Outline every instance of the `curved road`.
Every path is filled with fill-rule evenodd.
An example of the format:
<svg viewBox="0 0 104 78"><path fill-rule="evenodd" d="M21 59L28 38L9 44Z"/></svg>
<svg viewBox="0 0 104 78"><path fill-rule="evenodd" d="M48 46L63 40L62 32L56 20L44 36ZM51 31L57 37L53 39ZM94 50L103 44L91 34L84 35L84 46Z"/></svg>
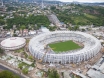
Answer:
<svg viewBox="0 0 104 78"><path fill-rule="evenodd" d="M26 78L21 75L5 67L1 65L0 64L0 69L5 70L11 71L12 72L17 75L21 78Z"/></svg>

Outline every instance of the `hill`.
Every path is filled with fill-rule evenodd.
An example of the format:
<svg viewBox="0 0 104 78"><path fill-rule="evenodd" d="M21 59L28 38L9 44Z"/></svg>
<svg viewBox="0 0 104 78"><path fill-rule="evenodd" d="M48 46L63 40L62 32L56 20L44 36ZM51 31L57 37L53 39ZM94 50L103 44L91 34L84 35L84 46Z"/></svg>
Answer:
<svg viewBox="0 0 104 78"><path fill-rule="evenodd" d="M60 21L66 23L66 24L69 23L75 25L91 25L92 24L96 26L103 26L104 24L103 20L104 22L104 7L96 6L88 6L81 4L70 4L68 5L63 6L56 8L58 7L54 7L54 9L52 5L51 9L58 17Z"/></svg>

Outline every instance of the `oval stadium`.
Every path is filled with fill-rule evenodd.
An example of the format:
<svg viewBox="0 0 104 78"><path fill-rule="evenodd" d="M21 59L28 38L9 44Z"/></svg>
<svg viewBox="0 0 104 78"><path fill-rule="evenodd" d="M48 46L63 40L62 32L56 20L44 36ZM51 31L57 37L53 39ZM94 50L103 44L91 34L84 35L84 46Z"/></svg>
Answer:
<svg viewBox="0 0 104 78"><path fill-rule="evenodd" d="M86 61L93 57L99 52L101 48L101 44L99 40L96 38L92 36L92 35L77 31L56 31L52 32L41 34L37 36L32 38L29 43L29 50L34 57L38 59L44 61L42 62L53 63L65 64L70 63L78 63L84 61Z"/></svg>

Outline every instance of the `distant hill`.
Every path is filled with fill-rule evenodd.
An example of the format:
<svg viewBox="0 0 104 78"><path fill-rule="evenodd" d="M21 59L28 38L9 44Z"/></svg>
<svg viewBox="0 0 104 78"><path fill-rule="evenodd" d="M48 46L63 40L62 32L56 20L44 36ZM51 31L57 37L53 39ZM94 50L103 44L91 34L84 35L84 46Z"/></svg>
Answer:
<svg viewBox="0 0 104 78"><path fill-rule="evenodd" d="M104 1L103 3L85 3L83 4L92 5L96 5L94 6L100 5L104 5Z"/></svg>
<svg viewBox="0 0 104 78"><path fill-rule="evenodd" d="M19 0L17 1L24 2L41 2L43 0ZM53 0L44 0L44 2L51 2L49 1L54 2L59 2L61 1ZM2 0L5 2L15 2L15 0Z"/></svg>

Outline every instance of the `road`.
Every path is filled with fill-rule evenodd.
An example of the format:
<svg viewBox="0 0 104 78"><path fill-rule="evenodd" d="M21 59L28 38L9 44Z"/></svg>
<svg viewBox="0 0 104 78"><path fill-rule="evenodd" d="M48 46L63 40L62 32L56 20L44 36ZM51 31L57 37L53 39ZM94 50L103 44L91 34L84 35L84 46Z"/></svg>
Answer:
<svg viewBox="0 0 104 78"><path fill-rule="evenodd" d="M1 65L0 64L0 69L5 70L11 71L12 72L17 75L21 78L26 78L21 75L5 67Z"/></svg>
<svg viewBox="0 0 104 78"><path fill-rule="evenodd" d="M27 38L25 39L31 38L35 36L37 35L35 35L34 36L30 36L22 37L23 38ZM10 37L6 37L4 38L0 38L0 42L1 41L7 38L11 38Z"/></svg>
<svg viewBox="0 0 104 78"><path fill-rule="evenodd" d="M21 78L27 78L25 75L25 77L18 73L15 73L17 72L10 69L9 68L4 66L1 64L0 65L0 69L3 70L7 70L12 72L17 75ZM24 38L30 38L34 36L28 36L26 37L21 37ZM5 39L7 38L0 38L0 42ZM29 78L29 77L28 76L28 78Z"/></svg>

